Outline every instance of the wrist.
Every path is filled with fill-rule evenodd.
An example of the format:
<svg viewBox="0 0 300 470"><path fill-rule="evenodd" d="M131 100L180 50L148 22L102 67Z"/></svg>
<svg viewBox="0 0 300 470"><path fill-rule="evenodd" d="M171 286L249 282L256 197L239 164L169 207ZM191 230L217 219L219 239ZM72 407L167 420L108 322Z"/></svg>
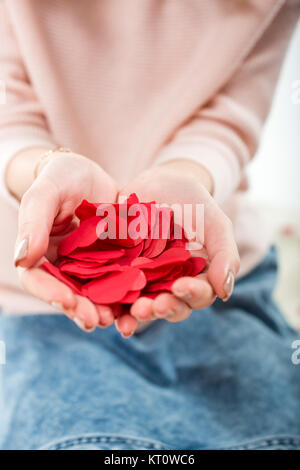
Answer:
<svg viewBox="0 0 300 470"><path fill-rule="evenodd" d="M74 155L72 151L68 148L58 147L58 148L47 150L48 151L42 153L39 158L36 162L33 172L34 180L36 179L42 170L53 157L55 157L60 154L60 155L65 154L67 153L68 155L72 154Z"/></svg>
<svg viewBox="0 0 300 470"><path fill-rule="evenodd" d="M214 187L213 179L211 173L205 167L198 163L194 161L187 158L179 158L181 159L176 159L165 162L160 165L162 166L166 166L186 174L190 174L193 178L197 178L197 179L207 190L212 196Z"/></svg>
<svg viewBox="0 0 300 470"><path fill-rule="evenodd" d="M48 150L42 147L34 147L32 148L27 148L15 154L8 163L5 173L5 183L8 190L17 201L21 200L24 194L34 181L34 169L42 154Z"/></svg>

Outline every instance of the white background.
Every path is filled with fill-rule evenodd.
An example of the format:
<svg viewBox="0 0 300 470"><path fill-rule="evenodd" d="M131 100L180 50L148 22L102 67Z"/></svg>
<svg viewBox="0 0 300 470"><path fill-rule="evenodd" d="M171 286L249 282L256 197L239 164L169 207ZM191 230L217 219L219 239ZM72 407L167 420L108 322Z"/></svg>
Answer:
<svg viewBox="0 0 300 470"><path fill-rule="evenodd" d="M270 115L266 123L263 138L257 154L249 168L250 184L250 197L256 202L282 209L295 209L300 212L300 92L298 92L298 103L293 102L293 84L298 80L298 90L300 89L300 22L298 25L289 48L280 77Z"/></svg>

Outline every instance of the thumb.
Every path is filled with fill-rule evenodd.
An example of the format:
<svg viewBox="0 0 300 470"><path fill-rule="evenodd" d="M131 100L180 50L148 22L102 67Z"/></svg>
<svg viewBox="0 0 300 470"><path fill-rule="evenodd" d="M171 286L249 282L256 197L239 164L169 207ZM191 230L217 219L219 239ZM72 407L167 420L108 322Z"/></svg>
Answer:
<svg viewBox="0 0 300 470"><path fill-rule="evenodd" d="M213 287L216 294L225 301L229 299L233 290L235 277L239 269L240 260L238 251L234 236L232 224L228 217L217 207L211 205L205 216L205 233L206 247L210 262L208 272L208 278Z"/></svg>
<svg viewBox="0 0 300 470"><path fill-rule="evenodd" d="M49 236L52 228L53 222L57 214L59 201L59 197L58 192L54 185L44 180L37 179L27 191L22 198L19 211L18 232L15 251L14 262L16 266L21 266L27 268L31 267L37 263L41 257L46 254L49 242Z"/></svg>

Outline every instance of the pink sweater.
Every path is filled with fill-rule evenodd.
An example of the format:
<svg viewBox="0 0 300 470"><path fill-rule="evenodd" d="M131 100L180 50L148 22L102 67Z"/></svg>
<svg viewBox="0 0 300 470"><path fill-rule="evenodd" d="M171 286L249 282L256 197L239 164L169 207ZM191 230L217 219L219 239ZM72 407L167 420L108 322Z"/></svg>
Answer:
<svg viewBox="0 0 300 470"><path fill-rule="evenodd" d="M260 223L246 206L242 190L246 187L244 174L246 165L255 153L264 121L269 109L275 84L291 33L299 15L300 5L298 0L73 0L2 0L0 4L0 78L6 85L6 104L0 104L0 158L2 173L0 252L0 304L4 310L12 312L47 311L47 306L21 292L12 261L17 221L17 205L6 189L3 177L8 160L21 149L37 146L54 147L58 145L68 147L95 160L122 186L145 168L163 161L183 157L197 161L206 167L213 175L216 199L233 220L242 261L241 274L245 273L259 261L265 252L268 244Z"/></svg>

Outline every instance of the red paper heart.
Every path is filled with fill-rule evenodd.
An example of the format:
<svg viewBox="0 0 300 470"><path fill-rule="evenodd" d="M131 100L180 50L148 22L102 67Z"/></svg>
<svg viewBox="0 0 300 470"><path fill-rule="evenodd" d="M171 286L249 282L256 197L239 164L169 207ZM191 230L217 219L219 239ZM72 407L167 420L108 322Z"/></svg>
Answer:
<svg viewBox="0 0 300 470"><path fill-rule="evenodd" d="M82 289L83 294L95 303L100 304L108 304L121 301L123 297L131 291L143 289L147 282L144 273L138 269L129 267L125 270L121 271L115 271L103 276L99 279L93 280L84 285Z"/></svg>
<svg viewBox="0 0 300 470"><path fill-rule="evenodd" d="M44 261L43 266L45 270L66 284L78 294L87 297L96 304L106 304L112 306L116 316L120 316L133 303L141 296L154 298L161 293L170 291L174 281L183 276L195 276L204 270L206 263L205 259L193 257L186 248L187 241L183 229L174 224L174 214L170 209L157 207L156 202L141 203L133 193L123 204L109 204L91 203L85 200L80 205L75 212L80 222L79 227L61 241L58 250L58 258L55 265ZM115 224L116 235L114 239L107 237L110 224ZM124 238L119 238L120 232ZM176 240L178 234L182 237ZM101 238L105 232L105 239Z"/></svg>

